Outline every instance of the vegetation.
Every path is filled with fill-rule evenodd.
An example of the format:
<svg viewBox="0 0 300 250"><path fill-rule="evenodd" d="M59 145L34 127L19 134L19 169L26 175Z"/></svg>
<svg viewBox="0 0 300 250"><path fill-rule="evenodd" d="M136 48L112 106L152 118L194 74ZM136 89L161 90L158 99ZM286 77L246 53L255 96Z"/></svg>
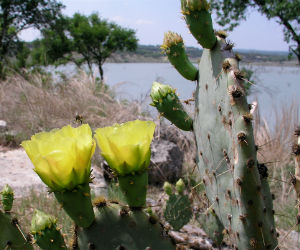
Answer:
<svg viewBox="0 0 300 250"><path fill-rule="evenodd" d="M5 67L11 57L17 57L19 66L24 66L24 61L28 55L27 50L25 50L23 42L18 38L20 32L31 27L34 27L38 29L42 29L51 25L61 16L61 10L63 5L55 0L45 1L47 0L1 0L0 3L0 76L2 79L5 75Z"/></svg>
<svg viewBox="0 0 300 250"><path fill-rule="evenodd" d="M98 86L92 74L81 73L70 79L62 74L62 80L54 83L50 74L34 72L6 77L0 84L0 117L5 117L9 127L21 135L21 140L28 139L32 134L72 123L74 128L70 126L37 135L22 144L35 167L35 171L52 193L46 196L34 192L28 197L16 199L15 206L10 214L13 192L7 187L1 192L0 227L0 249L32 249L32 243L36 243L43 249L66 249L65 243L73 249L175 249L169 238L170 226L178 231L193 218L201 223L203 228L216 245L220 247L224 241L235 249L277 249L279 245L284 249L288 233L278 239L275 225L288 231L299 230L300 201L287 194L293 186L299 196L300 170L294 176L290 145L295 138L293 131L298 120L298 110L292 106L277 117L275 130L270 130L267 123L260 120L259 113L246 99L250 86L245 85L252 72L237 68L240 57L232 52L232 47L223 34L214 32L208 5L205 0L182 0L182 12L191 32L204 49L199 67L194 66L189 60L180 35L169 32L162 46L171 63L182 76L193 81L197 80L197 88L193 98L185 102L195 101L194 117L190 117L172 86L154 83L151 94L152 104L166 118L179 128L193 133L198 147L185 146L193 153L190 167L174 187L168 183L164 185L168 198L165 205L157 198L158 203L147 207L146 200L148 169L151 154L150 147L155 127L155 122L136 121L97 129L94 136L88 124L94 128L146 117L140 110L140 104L133 102L121 102L115 99L114 93L105 85ZM39 64L47 65L73 62L79 67L86 63L92 73L92 64L98 64L100 74L103 81L102 63L117 50L113 50L122 36L122 28L101 19L95 14L88 17L76 14L71 18L56 19L51 28L43 30L44 39L33 42L33 59ZM113 196L93 198L89 184L93 179L91 175L91 160L96 146L94 138L118 183L110 190ZM15 56L19 66L24 68L31 47L20 42L18 52ZM20 224L30 231L28 217L33 216L31 234L35 238L33 242L21 232L15 215L21 215ZM133 31L127 30L132 39L118 50L130 50L136 47L136 39ZM300 128L295 133L297 141L292 148L300 164ZM99 50L99 37L113 32L119 28L114 36L107 35L100 46L108 50ZM41 212L33 212L33 208L38 208L59 217L59 221ZM180 247L190 247L189 234ZM165 218L158 218L154 212L157 207ZM146 55L149 50L144 46L140 54ZM11 136L4 133L6 140L15 141ZM169 221L169 225L163 227L161 222ZM193 48L190 53L201 51ZM104 61L99 60L108 54ZM288 180L292 174L293 181ZM157 47L149 47L155 51Z"/></svg>
<svg viewBox="0 0 300 250"><path fill-rule="evenodd" d="M164 42L162 46L170 62L183 78L194 81L196 74L197 83L194 97L195 101L195 108L193 118L189 117L178 99L177 92L168 85L160 84L154 81L151 92L152 105L157 108L158 112L181 130L188 130L194 133L197 147L196 152L200 182L205 188L205 195L209 202L209 207L203 214L213 214L212 219L200 218L203 228L217 246L221 247L223 237L228 239L233 249L278 249L279 244L287 237L279 239L275 229L275 211L273 207L273 201L275 197L271 192L269 181L269 174L265 158L259 160L257 143L254 139L254 132L252 123L255 107L247 103L247 93L249 89L245 89L246 75L251 76L251 72L242 72L239 67L240 56L232 52L232 45L227 39L227 35L224 31L214 32L208 1L188 0L181 0L181 9L184 19L192 35L203 48L203 52L197 73L186 56L180 35L172 32L165 33ZM300 142L300 132L298 127L295 131L293 150L295 157L295 174L291 174L295 192L294 201L298 210L298 215L294 214L294 223L292 230L299 226L300 210L299 198L300 172L299 168ZM179 199L171 196L169 200L176 215L180 214L184 217L185 208L174 206ZM174 222L174 215L165 218L174 228L179 229L183 225ZM181 126L186 123L191 124L188 128ZM292 138L292 132L288 135L280 135ZM287 157L291 162L291 152ZM295 123L289 123L295 129ZM286 188L287 182L282 180ZM296 123L299 117L295 116ZM284 132L277 128L279 133Z"/></svg>
<svg viewBox="0 0 300 250"><path fill-rule="evenodd" d="M114 98L114 93L104 86L101 88L96 87L96 79L89 77L86 73L82 72L71 78L64 78L53 86L53 79L47 75L38 73L29 74L26 78L20 75L10 76L4 81L1 82L0 89L0 117L4 117L7 122L10 129L16 132L16 134L3 134L0 142L10 145L19 145L22 140L30 138L31 135L42 130L48 130L70 124L80 124L80 122L89 123L92 127L108 125L112 123L131 120L141 115L140 104L136 102L127 102L121 103Z"/></svg>
<svg viewBox="0 0 300 250"><path fill-rule="evenodd" d="M36 41L35 44L36 49L33 52L34 63L41 63L45 65L73 62L80 68L83 64L87 65L91 74L93 73L93 63L98 66L100 77L102 82L104 74L102 67L104 63L111 55L117 51L132 51L136 49L137 45L137 40L134 30L124 28L114 23L103 20L97 14L93 14L87 17L76 12L72 18L64 17L58 20L54 26L49 29L45 29L42 31L43 37L41 41Z"/></svg>
<svg viewBox="0 0 300 250"><path fill-rule="evenodd" d="M284 37L285 41L290 45L290 52L295 54L300 64L300 35L299 31L300 19L299 15L300 11L300 1L298 0L291 1L287 0L242 0L227 1L217 0L212 0L211 5L213 10L216 10L217 18L217 23L225 27L230 30L237 26L241 21L246 19L247 15L249 9L254 9L258 10L261 14L265 16L269 19L275 19L283 27Z"/></svg>

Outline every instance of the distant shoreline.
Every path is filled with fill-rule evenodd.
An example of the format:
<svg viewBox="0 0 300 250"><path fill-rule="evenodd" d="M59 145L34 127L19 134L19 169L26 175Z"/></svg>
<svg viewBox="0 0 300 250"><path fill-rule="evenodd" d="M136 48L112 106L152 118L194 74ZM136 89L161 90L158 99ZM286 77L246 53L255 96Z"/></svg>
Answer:
<svg viewBox="0 0 300 250"><path fill-rule="evenodd" d="M109 63L169 63L169 62L166 57L163 57L158 59L156 58L140 58L130 59L126 58L126 59L119 58L115 59L116 58L111 58L106 61ZM242 64L251 65L275 66L290 67L299 67L298 61L295 60L289 61L245 61L241 61ZM196 59L198 60L191 60L193 63L198 64L201 58Z"/></svg>
<svg viewBox="0 0 300 250"><path fill-rule="evenodd" d="M247 64L259 65L270 66L299 66L298 62L295 56L289 59L288 56L288 52L274 51L268 51L246 50L240 50L238 49L233 51L238 54L239 54L242 59L241 62ZM139 45L136 51L132 52L118 52L113 55L106 61L112 63L167 63L168 61L167 56L163 55L161 51L160 46L146 45ZM203 50L198 48L192 47L186 47L186 52L190 60L194 63L198 63L202 55Z"/></svg>

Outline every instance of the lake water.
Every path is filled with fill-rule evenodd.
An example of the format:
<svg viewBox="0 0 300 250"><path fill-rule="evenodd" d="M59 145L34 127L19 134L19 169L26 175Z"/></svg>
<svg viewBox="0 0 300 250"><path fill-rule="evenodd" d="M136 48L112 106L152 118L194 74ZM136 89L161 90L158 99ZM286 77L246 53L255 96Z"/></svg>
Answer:
<svg viewBox="0 0 300 250"><path fill-rule="evenodd" d="M105 82L110 86L115 89L118 97L133 100L141 100L148 96L151 88L152 82L156 80L169 84L175 88L182 99L187 99L191 98L196 86L195 82L186 80L168 63L106 63L104 66ZM300 108L299 94L300 96L300 67L290 67L254 65L240 65L254 71L253 78L256 84L252 87L253 92L248 98L249 103L257 98L262 116L273 123L274 116L273 111L284 105L290 105L293 101ZM144 101L150 104L150 97Z"/></svg>

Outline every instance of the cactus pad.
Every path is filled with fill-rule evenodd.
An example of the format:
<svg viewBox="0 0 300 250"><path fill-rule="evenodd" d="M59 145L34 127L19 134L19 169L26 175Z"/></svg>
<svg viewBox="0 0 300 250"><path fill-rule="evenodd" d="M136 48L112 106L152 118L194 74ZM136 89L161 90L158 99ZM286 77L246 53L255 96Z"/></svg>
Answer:
<svg viewBox="0 0 300 250"><path fill-rule="evenodd" d="M165 218L174 229L174 230L178 231L179 230L185 225L189 222L192 216L192 210L191 205L189 199L187 195L179 194L171 194L168 199L164 213Z"/></svg>
<svg viewBox="0 0 300 250"><path fill-rule="evenodd" d="M168 238L160 224L150 216L141 210L131 210L127 207L123 207L118 204L106 202L99 204L95 212L96 214L96 218L93 224L88 228L77 228L76 234L77 249L113 250L115 249L140 250L144 249L161 250L174 250L175 247Z"/></svg>
<svg viewBox="0 0 300 250"><path fill-rule="evenodd" d="M5 214L0 211L0 249L22 250L26 250L33 249L32 245L24 239L24 237L20 231L19 230L17 220L11 217L11 214L5 213Z"/></svg>

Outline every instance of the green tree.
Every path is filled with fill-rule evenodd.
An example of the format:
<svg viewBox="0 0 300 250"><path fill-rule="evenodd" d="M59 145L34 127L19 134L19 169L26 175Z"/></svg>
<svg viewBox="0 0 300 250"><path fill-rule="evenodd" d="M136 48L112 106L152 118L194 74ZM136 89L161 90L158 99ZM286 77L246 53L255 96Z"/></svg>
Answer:
<svg viewBox="0 0 300 250"><path fill-rule="evenodd" d="M255 9L259 12L264 15L269 19L275 19L279 24L283 26L284 38L289 45L290 52L295 54L298 59L299 64L300 62L300 0L230 0L211 0L211 5L214 10L216 10L217 18L217 23L225 27L226 29L231 30L238 25L241 21L246 19L248 9Z"/></svg>
<svg viewBox="0 0 300 250"><path fill-rule="evenodd" d="M59 20L56 26L51 29L45 29L43 32L43 39L41 40L42 46L39 46L33 57L46 65L49 64L64 64L68 62L73 62L80 68L83 64L87 65L91 74L93 64L97 64L101 80L102 82L104 76L103 69L103 65L110 56L117 51L134 51L137 47L137 40L134 30L123 28L116 24L100 18L97 14L92 14L89 16L85 16L77 13L71 18L65 17Z"/></svg>
<svg viewBox="0 0 300 250"><path fill-rule="evenodd" d="M50 25L55 22L56 18L61 14L61 10L63 5L55 0L0 0L0 76L2 79L5 75L4 70L4 65L8 62L10 57L16 56L19 52L24 53L25 49L23 45L19 40L18 36L20 32L26 29L33 27L39 29L46 27ZM21 52L18 50L22 50Z"/></svg>

